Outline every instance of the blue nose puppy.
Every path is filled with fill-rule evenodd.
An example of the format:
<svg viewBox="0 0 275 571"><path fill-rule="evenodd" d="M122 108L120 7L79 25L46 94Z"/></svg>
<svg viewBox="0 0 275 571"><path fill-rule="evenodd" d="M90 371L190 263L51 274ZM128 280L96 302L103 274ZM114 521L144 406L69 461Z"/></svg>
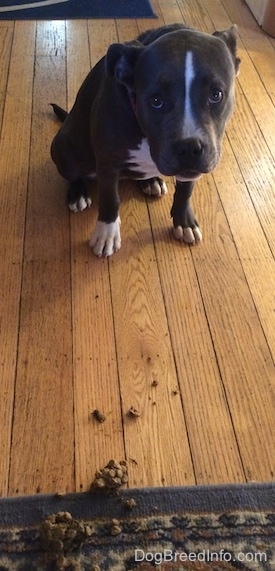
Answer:
<svg viewBox="0 0 275 571"><path fill-rule="evenodd" d="M81 86L72 109L68 114L53 103L53 108L63 123L52 143L51 154L60 174L69 181L68 200L70 209L77 212L84 209L92 203L87 192L87 179L92 177L97 179L99 195L99 211L98 220L90 241L94 253L99 256L110 256L121 247L118 186L120 178L136 179L145 193L160 196L168 191L161 175L175 176L175 192L171 211L175 239L191 243L201 240L201 231L190 206L190 199L196 180L216 167L219 160L223 135L234 106L234 85L240 61L236 54L236 27L210 35L179 24L175 24L146 32L131 42L112 44L105 55L91 71Z"/></svg>

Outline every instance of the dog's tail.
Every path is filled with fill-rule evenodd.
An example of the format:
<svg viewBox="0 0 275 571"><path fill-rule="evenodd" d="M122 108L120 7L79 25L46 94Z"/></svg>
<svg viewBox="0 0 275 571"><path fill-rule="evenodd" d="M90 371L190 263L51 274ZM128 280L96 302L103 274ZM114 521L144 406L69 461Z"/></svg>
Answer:
<svg viewBox="0 0 275 571"><path fill-rule="evenodd" d="M58 118L61 122L64 122L68 114L65 110L56 104L54 103L49 104L51 105L54 111L54 112Z"/></svg>

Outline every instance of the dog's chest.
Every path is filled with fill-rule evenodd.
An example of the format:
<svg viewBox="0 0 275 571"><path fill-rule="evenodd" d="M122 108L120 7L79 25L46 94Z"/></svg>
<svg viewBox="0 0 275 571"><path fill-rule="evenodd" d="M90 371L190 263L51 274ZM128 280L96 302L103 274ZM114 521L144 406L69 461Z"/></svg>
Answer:
<svg viewBox="0 0 275 571"><path fill-rule="evenodd" d="M128 167L135 176L136 179L147 179L155 177L160 175L156 165L152 159L149 146L146 138L144 138L136 149L129 150Z"/></svg>

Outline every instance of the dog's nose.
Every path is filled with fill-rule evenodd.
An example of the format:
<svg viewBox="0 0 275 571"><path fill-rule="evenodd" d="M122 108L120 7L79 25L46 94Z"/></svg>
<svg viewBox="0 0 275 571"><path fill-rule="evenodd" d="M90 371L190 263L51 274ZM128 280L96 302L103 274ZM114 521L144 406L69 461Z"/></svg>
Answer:
<svg viewBox="0 0 275 571"><path fill-rule="evenodd" d="M198 159L202 156L203 152L203 145L202 141L198 138L194 137L183 139L177 142L176 147L176 152L177 156L183 159Z"/></svg>

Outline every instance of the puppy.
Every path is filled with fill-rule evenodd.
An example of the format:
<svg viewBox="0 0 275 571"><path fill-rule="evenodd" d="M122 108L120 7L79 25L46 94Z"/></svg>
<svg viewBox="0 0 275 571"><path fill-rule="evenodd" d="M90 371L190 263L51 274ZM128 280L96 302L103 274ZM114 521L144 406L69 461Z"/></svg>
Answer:
<svg viewBox="0 0 275 571"><path fill-rule="evenodd" d="M171 213L175 238L188 243L200 242L202 235L201 230L190 206L190 199L195 183L203 174L213 171L219 161L222 140L226 125L233 111L235 77L238 71L240 61L236 54L236 27L210 35L179 24L175 24L146 32L131 42L112 44L105 55L90 72L81 86L72 109L69 114L53 103L54 112L64 122L52 143L51 154L60 174L69 181L68 200L70 209L75 212L83 210L92 204L87 192L86 180L91 177L96 178L99 192L99 211L98 220L90 241L94 253L99 256L110 256L121 247L119 207L119 180L125 178L136 179L144 194L160 196L168 192L162 175L175 177L175 191Z"/></svg>

